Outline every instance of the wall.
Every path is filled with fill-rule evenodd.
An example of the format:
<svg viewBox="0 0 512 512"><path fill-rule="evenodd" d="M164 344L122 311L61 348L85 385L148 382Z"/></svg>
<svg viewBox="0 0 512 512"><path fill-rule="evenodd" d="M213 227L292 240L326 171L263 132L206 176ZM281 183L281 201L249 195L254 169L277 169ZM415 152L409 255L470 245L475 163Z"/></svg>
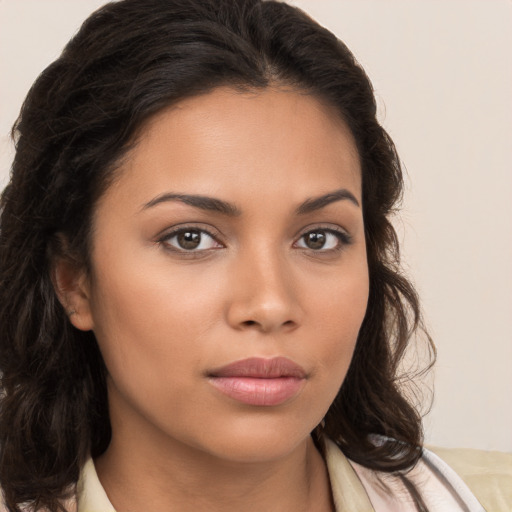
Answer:
<svg viewBox="0 0 512 512"><path fill-rule="evenodd" d="M403 211L396 224L401 236L406 269L421 293L426 321L437 345L439 354L435 372L435 402L426 420L427 441L434 444L512 451L512 321L512 165L512 3L508 0L294 0L295 4L303 8L347 43L367 71L374 84L382 122L395 141L407 172L407 190ZM88 13L104 2L100 0L0 0L0 186L6 182L12 151L7 135L29 86L44 66L51 62Z"/></svg>

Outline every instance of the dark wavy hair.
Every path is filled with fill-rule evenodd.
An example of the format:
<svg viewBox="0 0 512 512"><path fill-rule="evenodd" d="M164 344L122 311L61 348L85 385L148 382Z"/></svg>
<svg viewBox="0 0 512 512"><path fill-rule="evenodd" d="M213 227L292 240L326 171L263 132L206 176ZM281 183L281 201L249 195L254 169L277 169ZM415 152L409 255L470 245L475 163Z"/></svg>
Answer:
<svg viewBox="0 0 512 512"><path fill-rule="evenodd" d="M421 454L422 440L421 416L405 396L400 380L400 361L416 330L422 327L418 299L413 287L400 273L397 237L389 219L402 195L402 170L393 143L376 118L376 105L370 80L343 43L300 10L281 2L254 0L125 0L107 4L89 17L58 58L39 77L30 90L13 129L16 151L10 180L0 199L0 482L8 509L17 512L23 502L33 509L64 510L60 500L72 493L82 465L90 453L94 458L106 450L111 437L106 384L106 370L93 333L79 331L71 325L52 285L51 273L53 258L64 255L89 268L91 221L96 202L115 177L117 167L133 143L142 124L160 110L183 99L227 85L242 91L283 85L316 97L331 107L348 124L356 142L362 167L362 194L370 283L368 306L347 376L325 419L324 430L350 459L372 469L401 473L414 466ZM435 348L426 334L432 360ZM381 442L375 444L373 434L381 435Z"/></svg>

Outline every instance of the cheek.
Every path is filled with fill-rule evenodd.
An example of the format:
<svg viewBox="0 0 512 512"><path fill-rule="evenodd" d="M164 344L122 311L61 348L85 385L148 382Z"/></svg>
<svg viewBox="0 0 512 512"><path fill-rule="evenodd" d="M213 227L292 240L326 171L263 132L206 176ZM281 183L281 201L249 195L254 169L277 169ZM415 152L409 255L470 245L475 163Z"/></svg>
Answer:
<svg viewBox="0 0 512 512"><path fill-rule="evenodd" d="M366 265L362 264L329 287L325 287L322 301L316 301L315 309L312 313L312 317L317 319L312 326L317 335L317 339L324 341L318 344L317 351L322 366L326 369L325 374L341 384L350 363L357 340L358 334L366 312L369 290L368 272Z"/></svg>
<svg viewBox="0 0 512 512"><path fill-rule="evenodd" d="M110 376L109 396L112 414L123 418L144 417L165 430L177 424L176 417L189 418L195 414L190 407L190 392L200 375L205 355L203 343L208 323L207 318L197 319L197 311L210 311L206 304L200 304L192 299L195 292L175 278L164 279L160 273L157 280L149 271L126 274L118 266L119 272L109 272L97 293L95 302L98 306L94 312L95 324L94 331ZM130 279L122 279L123 275L130 275ZM202 404L202 411L208 404Z"/></svg>
<svg viewBox="0 0 512 512"><path fill-rule="evenodd" d="M215 283L209 282L195 283L178 272L148 264L133 265L118 260L115 265L107 265L96 270L92 308L95 333L108 369L114 380L127 381L133 374L142 379L153 377L169 378L169 368L175 376L199 366L203 355L199 350L213 321L215 305L219 303Z"/></svg>

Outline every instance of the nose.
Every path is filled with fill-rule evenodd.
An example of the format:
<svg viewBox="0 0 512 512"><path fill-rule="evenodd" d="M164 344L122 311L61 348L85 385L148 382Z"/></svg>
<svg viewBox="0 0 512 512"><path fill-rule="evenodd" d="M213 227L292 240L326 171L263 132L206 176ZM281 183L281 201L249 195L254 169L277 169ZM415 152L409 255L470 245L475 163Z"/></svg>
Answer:
<svg viewBox="0 0 512 512"><path fill-rule="evenodd" d="M265 333L287 332L295 329L300 325L302 315L301 302L297 292L297 283L293 274L292 263L276 251L268 251L248 252L244 256L240 254L231 270L230 285L231 290L229 302L227 306L227 321L235 330L254 330Z"/></svg>

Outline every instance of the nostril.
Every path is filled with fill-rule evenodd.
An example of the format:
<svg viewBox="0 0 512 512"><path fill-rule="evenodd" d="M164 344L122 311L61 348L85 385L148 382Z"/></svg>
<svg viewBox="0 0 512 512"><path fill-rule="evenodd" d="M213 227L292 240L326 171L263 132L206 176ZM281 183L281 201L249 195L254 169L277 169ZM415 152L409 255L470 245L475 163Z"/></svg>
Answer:
<svg viewBox="0 0 512 512"><path fill-rule="evenodd" d="M243 323L241 324L246 327L250 327L260 325L263 329L264 325L257 321L249 320L241 322ZM296 324L293 320L288 320L283 323L282 326L286 327L290 327Z"/></svg>

